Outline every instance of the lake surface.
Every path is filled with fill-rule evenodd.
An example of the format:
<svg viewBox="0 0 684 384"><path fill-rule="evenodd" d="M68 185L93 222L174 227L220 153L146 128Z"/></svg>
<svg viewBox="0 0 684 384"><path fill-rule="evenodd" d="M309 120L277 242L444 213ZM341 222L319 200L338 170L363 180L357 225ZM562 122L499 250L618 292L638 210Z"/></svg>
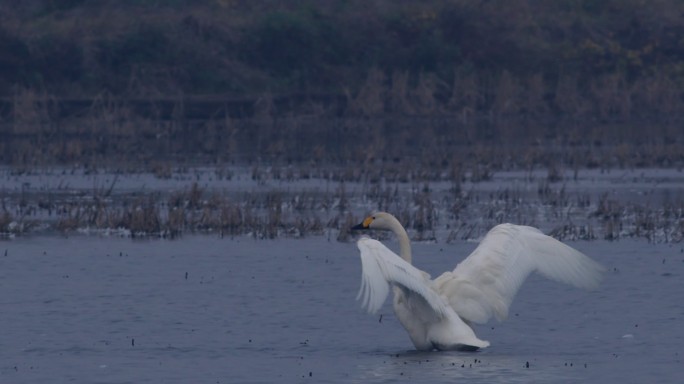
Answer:
<svg viewBox="0 0 684 384"><path fill-rule="evenodd" d="M641 240L569 242L607 267L604 281L598 291L586 292L532 276L523 286L511 307L509 319L503 323L493 322L475 329L480 338L491 341L491 347L477 353L453 352L417 353L393 314L389 300L378 315L367 315L355 300L360 281L360 262L355 244L330 241L321 235L302 239L254 240L250 237L186 236L178 240L140 240L103 236L26 236L0 242L0 383L178 383L423 382L518 383L541 382L563 383L580 382L679 382L684 371L684 246L680 244L654 244ZM414 264L435 276L452 268L477 245L473 241L448 243L419 243L414 245ZM385 241L396 250L395 240Z"/></svg>

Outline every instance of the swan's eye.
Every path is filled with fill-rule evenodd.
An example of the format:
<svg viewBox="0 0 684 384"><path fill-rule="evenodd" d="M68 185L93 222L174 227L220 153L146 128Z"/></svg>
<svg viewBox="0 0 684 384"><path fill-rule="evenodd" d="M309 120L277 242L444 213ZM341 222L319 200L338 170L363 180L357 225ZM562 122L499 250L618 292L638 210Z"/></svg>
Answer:
<svg viewBox="0 0 684 384"><path fill-rule="evenodd" d="M372 216L372 220L375 220L377 218L374 216Z"/></svg>

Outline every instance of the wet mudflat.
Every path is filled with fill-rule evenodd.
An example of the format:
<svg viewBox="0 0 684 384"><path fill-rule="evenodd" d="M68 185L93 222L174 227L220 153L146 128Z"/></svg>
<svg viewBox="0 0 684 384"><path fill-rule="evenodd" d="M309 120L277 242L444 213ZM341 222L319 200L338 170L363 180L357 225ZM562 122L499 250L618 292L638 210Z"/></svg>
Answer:
<svg viewBox="0 0 684 384"><path fill-rule="evenodd" d="M533 276L524 284L512 307L508 321L476 327L476 333L493 345L478 353L413 353L411 342L393 315L389 301L377 316L363 313L355 299L359 285L360 263L354 242L338 242L319 235L301 239L255 240L251 237L185 236L178 240L142 240L94 235L90 236L26 236L0 242L0 381L9 383L62 382L116 383L349 382L571 382L676 382L680 376L684 351L684 252L682 244L653 244L643 240L568 242L608 268L603 283L597 291L585 292ZM453 267L476 246L475 242L455 241L414 244L414 263L434 276ZM385 241L396 249L392 239Z"/></svg>

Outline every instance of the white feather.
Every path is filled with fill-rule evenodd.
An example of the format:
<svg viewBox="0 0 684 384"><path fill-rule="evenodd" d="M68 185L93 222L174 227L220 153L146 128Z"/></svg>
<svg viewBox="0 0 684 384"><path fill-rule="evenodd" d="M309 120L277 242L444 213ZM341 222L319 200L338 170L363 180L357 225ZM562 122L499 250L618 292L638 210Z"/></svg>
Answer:
<svg viewBox="0 0 684 384"><path fill-rule="evenodd" d="M493 316L501 321L507 317L509 307L518 290L529 274L535 271L550 279L586 289L596 288L600 281L603 267L580 252L541 232L535 228L502 223L491 230L472 253L451 272L447 272L435 279L436 290L448 298L449 303L460 317L470 322L485 323Z"/></svg>
<svg viewBox="0 0 684 384"><path fill-rule="evenodd" d="M449 309L447 302L432 289L430 280L425 277L424 273L399 257L380 242L363 236L357 243L360 252L362 264L362 284L357 299L362 299L362 304L369 312L374 313L381 308L389 293L390 284L397 285L422 297L438 317L444 317Z"/></svg>

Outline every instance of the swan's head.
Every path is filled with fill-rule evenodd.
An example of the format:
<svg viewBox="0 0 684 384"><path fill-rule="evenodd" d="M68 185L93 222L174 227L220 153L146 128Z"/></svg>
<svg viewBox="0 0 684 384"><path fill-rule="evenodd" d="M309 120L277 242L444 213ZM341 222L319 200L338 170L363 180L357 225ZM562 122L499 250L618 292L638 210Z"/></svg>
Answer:
<svg viewBox="0 0 684 384"><path fill-rule="evenodd" d="M406 261L410 263L411 261L411 253L409 237L400 222L391 214L384 212L377 212L367 217L359 224L351 227L351 230L366 230L373 229L391 231L398 237L400 245L400 256Z"/></svg>
<svg viewBox="0 0 684 384"><path fill-rule="evenodd" d="M392 230L398 223L397 219L392 215L388 213L384 212L377 212L367 217L359 224L350 228L353 230L366 230L371 229L388 230Z"/></svg>

